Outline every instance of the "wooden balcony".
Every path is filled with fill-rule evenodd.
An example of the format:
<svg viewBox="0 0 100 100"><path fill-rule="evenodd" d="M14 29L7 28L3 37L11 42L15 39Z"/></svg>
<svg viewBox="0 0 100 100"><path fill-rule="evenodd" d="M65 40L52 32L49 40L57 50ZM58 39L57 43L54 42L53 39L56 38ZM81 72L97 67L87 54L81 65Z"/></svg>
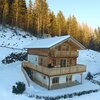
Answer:
<svg viewBox="0 0 100 100"><path fill-rule="evenodd" d="M78 57L78 51L54 51L56 52L51 53L51 57Z"/></svg>
<svg viewBox="0 0 100 100"><path fill-rule="evenodd" d="M27 61L25 61L22 63L22 67L27 67L39 72L47 75L50 76L58 75L71 74L85 72L86 70L86 66L84 65L78 65L70 67L63 67L49 68L37 65L34 65Z"/></svg>

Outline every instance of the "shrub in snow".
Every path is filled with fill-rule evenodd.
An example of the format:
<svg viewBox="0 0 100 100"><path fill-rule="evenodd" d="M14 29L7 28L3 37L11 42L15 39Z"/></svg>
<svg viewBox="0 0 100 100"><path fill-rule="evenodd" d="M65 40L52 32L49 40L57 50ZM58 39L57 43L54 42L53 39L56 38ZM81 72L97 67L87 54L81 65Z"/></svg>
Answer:
<svg viewBox="0 0 100 100"><path fill-rule="evenodd" d="M15 84L12 88L12 93L18 94L22 94L25 90L26 88L24 83L22 82L16 82L16 86Z"/></svg>
<svg viewBox="0 0 100 100"><path fill-rule="evenodd" d="M47 100L60 100L69 98L73 98L75 96L80 96L88 94L95 92L96 92L100 91L100 89L95 89L97 90L89 90L85 91L75 92L70 94L66 94L59 96L53 97L45 96L41 96L35 95L37 96L32 96L32 95L28 97L35 97L37 99L42 100L40 99Z"/></svg>
<svg viewBox="0 0 100 100"><path fill-rule="evenodd" d="M89 71L86 77L87 80L89 80L93 79L93 77L91 73Z"/></svg>
<svg viewBox="0 0 100 100"><path fill-rule="evenodd" d="M24 38L26 38L25 34L23 37Z"/></svg>
<svg viewBox="0 0 100 100"><path fill-rule="evenodd" d="M3 64L7 64L12 63L16 61L22 61L27 59L27 53L25 52L21 52L19 53L12 53L8 56L3 59L2 62Z"/></svg>

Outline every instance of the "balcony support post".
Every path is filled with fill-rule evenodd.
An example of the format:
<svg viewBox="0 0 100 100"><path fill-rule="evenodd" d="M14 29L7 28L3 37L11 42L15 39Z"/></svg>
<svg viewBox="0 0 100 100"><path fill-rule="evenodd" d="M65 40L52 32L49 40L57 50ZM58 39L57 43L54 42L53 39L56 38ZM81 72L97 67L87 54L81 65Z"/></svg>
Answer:
<svg viewBox="0 0 100 100"><path fill-rule="evenodd" d="M81 85L82 83L82 73L80 74L81 78Z"/></svg>
<svg viewBox="0 0 100 100"><path fill-rule="evenodd" d="M48 88L49 91L51 89L51 85L50 82L51 84L51 79L49 75L48 77L49 81Z"/></svg>
<svg viewBox="0 0 100 100"><path fill-rule="evenodd" d="M68 86L69 84L69 74L68 76Z"/></svg>

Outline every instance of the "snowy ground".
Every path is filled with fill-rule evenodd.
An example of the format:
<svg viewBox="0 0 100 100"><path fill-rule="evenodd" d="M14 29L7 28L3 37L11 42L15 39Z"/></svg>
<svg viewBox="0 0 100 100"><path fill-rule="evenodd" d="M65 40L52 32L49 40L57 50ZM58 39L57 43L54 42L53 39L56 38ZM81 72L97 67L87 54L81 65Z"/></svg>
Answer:
<svg viewBox="0 0 100 100"><path fill-rule="evenodd" d="M17 62L10 64L5 65L1 63L1 60L5 58L4 57L8 55L12 52L20 52L18 49L17 51L13 49L5 48L0 47L0 100L36 100L35 98L31 98L27 97L27 94L46 96L56 96L65 94L70 93L77 92L85 90L98 89L100 89L100 86L96 84L94 84L86 80L85 79L87 72L91 72L92 74L99 73L100 71L100 53L90 50L85 50L79 51L78 63L81 64L85 64L87 67L87 71L83 76L83 84L81 85L74 86L72 87L48 91L48 90L34 83L33 82L33 86L29 87L28 87L24 76L22 72L21 71L21 62ZM2 45L4 43L7 47L8 43L10 43L9 47L10 46L18 47L19 48L31 42L36 39L33 37L27 36L27 38L23 38L22 36L17 36L15 35L11 40L7 39L10 38L12 36L13 32L9 29L7 29L6 32L0 31L0 45ZM22 95L18 95L12 94L12 87L15 83L19 81L24 82L26 84L27 88L24 94ZM68 100L90 100L88 99L94 100L98 100L96 99L100 97L100 92L96 92L98 93L94 93L78 97L74 97L70 99L65 99ZM2 38L2 34L5 34L6 37ZM97 80L100 80L100 76L98 76ZM22 31L19 31L19 33L22 33ZM17 45L12 45L15 44ZM63 100L62 98L61 100Z"/></svg>

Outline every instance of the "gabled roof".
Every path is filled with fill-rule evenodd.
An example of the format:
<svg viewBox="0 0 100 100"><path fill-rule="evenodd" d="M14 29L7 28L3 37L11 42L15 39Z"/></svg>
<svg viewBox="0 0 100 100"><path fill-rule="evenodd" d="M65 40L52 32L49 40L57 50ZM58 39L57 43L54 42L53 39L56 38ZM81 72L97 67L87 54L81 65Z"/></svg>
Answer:
<svg viewBox="0 0 100 100"><path fill-rule="evenodd" d="M37 49L42 48L40 49L45 48L47 49L57 45L64 42L68 40L70 40L76 44L78 46L79 46L80 49L84 49L86 48L75 39L69 35L65 35L67 36L61 36L57 37L57 36L55 37L51 37L49 38L36 40L31 43L24 48L39 48Z"/></svg>

